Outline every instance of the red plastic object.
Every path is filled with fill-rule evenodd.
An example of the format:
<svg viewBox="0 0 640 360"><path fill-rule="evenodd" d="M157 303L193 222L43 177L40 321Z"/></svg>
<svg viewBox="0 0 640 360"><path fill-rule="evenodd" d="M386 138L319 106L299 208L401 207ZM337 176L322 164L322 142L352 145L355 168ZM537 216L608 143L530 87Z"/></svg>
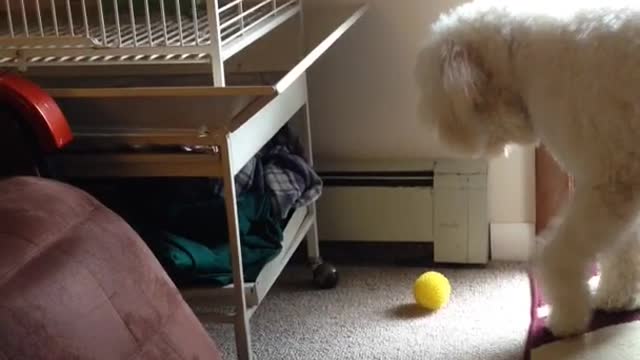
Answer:
<svg viewBox="0 0 640 360"><path fill-rule="evenodd" d="M34 131L42 151L49 152L57 151L65 146L72 141L73 137L71 129L64 115L53 98L37 85L30 81L14 74L5 74L0 77L0 101L14 108L29 124Z"/></svg>

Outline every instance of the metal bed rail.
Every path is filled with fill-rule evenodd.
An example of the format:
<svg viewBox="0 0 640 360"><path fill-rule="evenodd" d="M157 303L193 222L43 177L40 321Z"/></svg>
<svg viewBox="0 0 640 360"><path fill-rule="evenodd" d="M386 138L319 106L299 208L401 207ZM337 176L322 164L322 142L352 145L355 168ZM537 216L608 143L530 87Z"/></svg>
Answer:
<svg viewBox="0 0 640 360"><path fill-rule="evenodd" d="M224 69L221 63L301 10L300 0L0 0L0 67L58 66L71 65L141 64L212 63L216 86L224 86Z"/></svg>

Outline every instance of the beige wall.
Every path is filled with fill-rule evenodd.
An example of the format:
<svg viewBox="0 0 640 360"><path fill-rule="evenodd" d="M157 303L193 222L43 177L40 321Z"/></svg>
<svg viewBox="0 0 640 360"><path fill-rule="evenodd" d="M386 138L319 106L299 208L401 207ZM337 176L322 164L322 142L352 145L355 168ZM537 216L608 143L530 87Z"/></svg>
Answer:
<svg viewBox="0 0 640 360"><path fill-rule="evenodd" d="M495 223L535 223L535 152L533 147L514 147L508 158L499 158L490 162L488 184L490 215L491 221Z"/></svg>
<svg viewBox="0 0 640 360"><path fill-rule="evenodd" d="M445 154L441 146L434 142L418 121L415 114L416 94L413 74L415 58L419 43L426 33L428 25L439 13L450 5L461 1L387 0L371 0L369 13L331 49L311 70L311 105L314 118L314 142L318 155L340 158L344 156L359 158L410 158L435 157ZM354 0L328 0L334 3L358 3Z"/></svg>
<svg viewBox="0 0 640 360"><path fill-rule="evenodd" d="M416 91L413 77L414 61L420 41L427 33L428 24L437 18L438 14L451 6L462 3L462 0L369 0L370 10L361 21L329 50L310 71L310 89L313 138L316 157L332 159L380 159L403 162L409 160L433 159L450 155L442 145L437 143L421 126L416 116ZM534 153L532 148L515 148L509 158L497 159L490 164L489 195L491 221L495 223L531 223L535 222L534 185ZM363 2L355 0L306 0L308 4L329 3L338 5ZM306 15L313 18L313 10L311 6Z"/></svg>

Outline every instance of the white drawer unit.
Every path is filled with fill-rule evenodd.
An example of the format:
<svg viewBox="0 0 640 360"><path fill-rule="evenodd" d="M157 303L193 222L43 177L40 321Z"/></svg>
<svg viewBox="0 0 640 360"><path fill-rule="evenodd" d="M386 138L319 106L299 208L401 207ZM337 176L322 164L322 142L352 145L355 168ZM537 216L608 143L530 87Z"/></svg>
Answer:
<svg viewBox="0 0 640 360"><path fill-rule="evenodd" d="M487 183L487 163L480 161L449 160L436 163L434 174L433 220L434 240L434 261L440 263L486 264L489 260L489 229Z"/></svg>

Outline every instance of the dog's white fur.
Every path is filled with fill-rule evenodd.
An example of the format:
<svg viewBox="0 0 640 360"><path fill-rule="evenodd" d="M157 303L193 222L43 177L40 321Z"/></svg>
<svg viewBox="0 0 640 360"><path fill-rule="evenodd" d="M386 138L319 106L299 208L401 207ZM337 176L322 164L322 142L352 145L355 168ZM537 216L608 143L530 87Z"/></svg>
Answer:
<svg viewBox="0 0 640 360"><path fill-rule="evenodd" d="M419 111L420 117L442 141L464 154L476 157L488 157L500 154L506 144L543 144L574 179L575 190L561 222L553 232L552 238L541 251L538 264L543 291L552 308L547 324L555 335L564 336L582 333L587 327L594 307L609 310L635 309L640 307L640 242L635 225L640 213L640 5L632 5L638 1L602 0L565 1L489 0L466 3L444 14L432 25L428 39L418 56L416 75L421 93ZM590 265L599 259L602 280L594 297L587 285Z"/></svg>

